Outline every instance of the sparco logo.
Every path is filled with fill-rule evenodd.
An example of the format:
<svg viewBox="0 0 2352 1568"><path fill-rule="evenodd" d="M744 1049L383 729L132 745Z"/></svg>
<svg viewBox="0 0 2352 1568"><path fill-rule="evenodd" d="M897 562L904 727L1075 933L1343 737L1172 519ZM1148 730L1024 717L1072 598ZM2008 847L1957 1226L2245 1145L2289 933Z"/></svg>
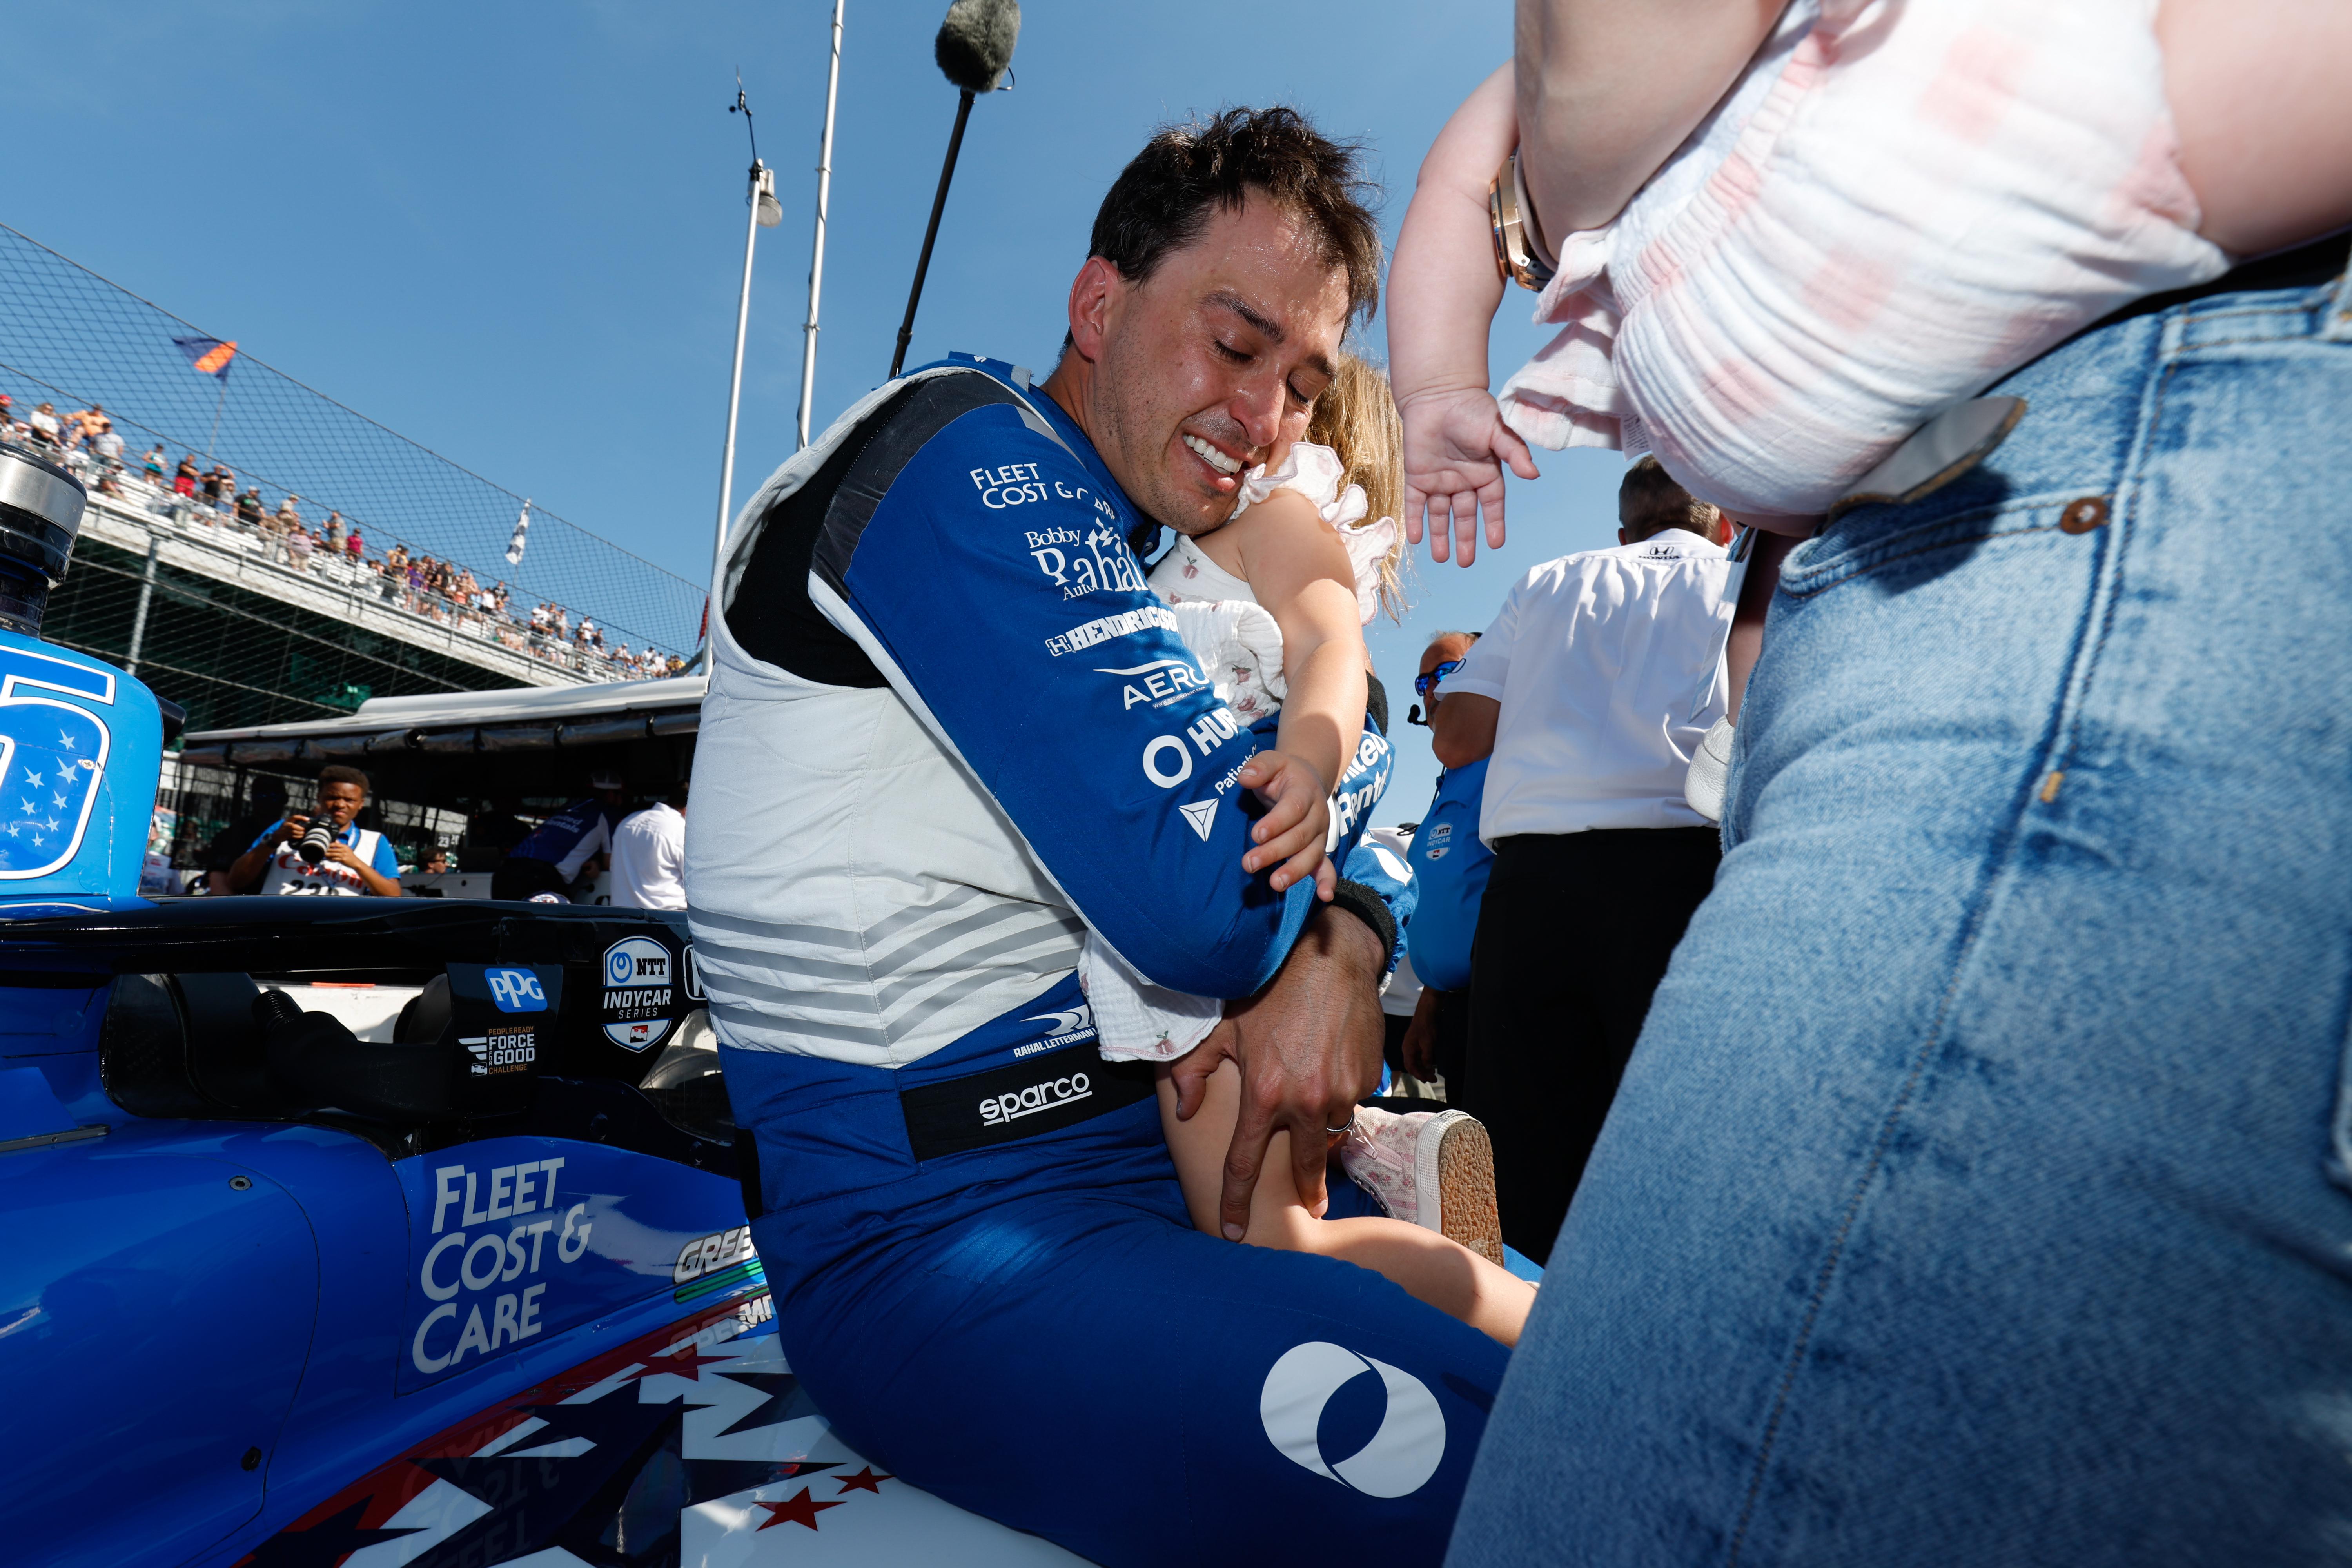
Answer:
<svg viewBox="0 0 2352 1568"><path fill-rule="evenodd" d="M1082 1071L981 1100L979 1107L982 1125L995 1126L1091 1097L1093 1090L1088 1075Z"/></svg>

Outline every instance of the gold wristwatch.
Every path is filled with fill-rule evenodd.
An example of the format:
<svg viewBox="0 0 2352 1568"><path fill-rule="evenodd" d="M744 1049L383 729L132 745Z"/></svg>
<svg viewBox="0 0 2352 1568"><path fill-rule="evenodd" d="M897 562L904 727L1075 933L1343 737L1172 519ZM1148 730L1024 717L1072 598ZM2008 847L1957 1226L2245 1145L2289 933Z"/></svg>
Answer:
<svg viewBox="0 0 2352 1568"><path fill-rule="evenodd" d="M1530 290L1540 291L1556 273L1525 185L1514 150L1490 184L1489 204L1490 225L1498 275Z"/></svg>

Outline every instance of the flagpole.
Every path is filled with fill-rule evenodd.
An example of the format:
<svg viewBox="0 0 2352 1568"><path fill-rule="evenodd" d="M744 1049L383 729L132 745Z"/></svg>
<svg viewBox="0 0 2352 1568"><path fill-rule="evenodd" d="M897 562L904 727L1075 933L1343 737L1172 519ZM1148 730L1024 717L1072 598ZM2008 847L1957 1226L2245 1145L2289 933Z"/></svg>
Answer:
<svg viewBox="0 0 2352 1568"><path fill-rule="evenodd" d="M798 448L810 445L814 377L819 330L819 309L825 245L829 188L843 30L845 0L835 0L831 27L831 52L825 110L822 133L807 318L804 327L804 353L797 424Z"/></svg>
<svg viewBox="0 0 2352 1568"><path fill-rule="evenodd" d="M772 173L755 157L750 172L750 205L734 347L722 462L721 483L715 531L712 573L706 622L714 613L731 503L731 479L736 448L740 385L747 332L750 295L757 229L760 226L761 196L772 203ZM705 626L705 647L709 644L709 624Z"/></svg>
<svg viewBox="0 0 2352 1568"><path fill-rule="evenodd" d="M217 429L225 399L226 381L226 366L218 376L219 385L216 400L215 413L207 444L206 461L208 465L212 464L214 448L216 442Z"/></svg>

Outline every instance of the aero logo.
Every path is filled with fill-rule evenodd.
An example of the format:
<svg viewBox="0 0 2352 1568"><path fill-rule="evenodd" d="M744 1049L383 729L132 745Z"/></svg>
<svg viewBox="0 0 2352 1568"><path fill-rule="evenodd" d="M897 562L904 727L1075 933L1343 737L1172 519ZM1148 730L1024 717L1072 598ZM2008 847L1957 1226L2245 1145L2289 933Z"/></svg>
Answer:
<svg viewBox="0 0 2352 1568"><path fill-rule="evenodd" d="M1434 1474L1444 1454L1445 1428L1442 1411L1427 1386L1402 1370L1327 1342L1309 1342L1294 1347L1276 1361L1266 1377L1261 1395L1261 1418L1269 1439L1285 1455L1301 1466L1371 1497L1398 1498L1415 1492ZM1367 1372L1377 1373L1386 1388L1385 1416L1370 1441L1356 1454L1335 1464L1327 1463L1318 1446L1318 1429L1326 1404L1339 1388Z"/></svg>

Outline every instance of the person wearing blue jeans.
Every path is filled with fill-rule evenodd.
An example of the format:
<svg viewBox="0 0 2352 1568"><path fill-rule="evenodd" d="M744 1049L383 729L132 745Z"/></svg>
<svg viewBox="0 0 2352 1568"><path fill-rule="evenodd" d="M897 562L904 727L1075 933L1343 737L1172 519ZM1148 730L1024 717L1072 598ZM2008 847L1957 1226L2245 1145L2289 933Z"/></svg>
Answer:
<svg viewBox="0 0 2352 1568"><path fill-rule="evenodd" d="M1496 1406L1448 1562L1458 1564L2048 1564L2341 1563L2352 1533L2352 1108L2346 1052L2352 976L2352 569L2344 526L2352 484L2352 290L2341 236L2087 331L1990 389L2023 400L2022 418L1982 462L1912 500L1844 509L1786 559L1737 732L1719 874L1662 983Z"/></svg>

